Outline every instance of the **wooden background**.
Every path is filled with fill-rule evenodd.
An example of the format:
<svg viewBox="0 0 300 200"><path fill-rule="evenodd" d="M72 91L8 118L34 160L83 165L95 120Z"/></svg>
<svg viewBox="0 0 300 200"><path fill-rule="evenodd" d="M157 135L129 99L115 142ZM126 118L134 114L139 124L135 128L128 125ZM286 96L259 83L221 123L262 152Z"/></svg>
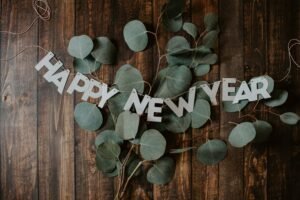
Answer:
<svg viewBox="0 0 300 200"><path fill-rule="evenodd" d="M95 134L82 131L73 121L73 109L80 96L60 96L53 85L46 83L41 74L36 72L34 66L46 53L37 49L31 49L9 62L1 62L0 79L1 108L0 113L0 198L4 200L25 199L78 199L82 200L91 199L109 200L114 198L115 181L105 177L95 169L94 161L95 153L92 145ZM252 145L242 149L229 148L227 159L215 166L205 166L196 161L194 152L188 152L177 158L176 178L168 185L159 187L147 184L143 176L133 182L127 199L162 199L180 200L191 199L200 200L217 199L232 200L253 199L260 200L264 199L281 200L300 199L300 143L299 126L289 127L279 122L278 118L263 112L259 117L271 120L274 130L270 143L262 145ZM203 16L210 11L218 12L220 19L221 33L218 46L219 62L205 79L211 82L224 77L236 77L240 79L248 79L253 76L269 73L276 81L283 76L288 66L287 42L292 38L300 38L300 0L187 0L185 19L196 23L203 31ZM99 78L108 83L112 83L117 68L124 63L130 63L138 67L142 72L145 80L150 81L153 76L157 59L156 48L149 48L144 53L133 54L125 44L122 37L122 30L125 23L132 19L141 19L151 30L155 26L164 1L158 0L49 0L52 11L52 19L48 22L39 21L26 34L16 37L11 35L1 34L1 60L14 55L28 45L37 44L53 51L68 67L72 67L72 59L66 52L69 39L74 35L86 34L92 37L105 36L112 38L119 48L119 62L115 67L104 66L99 73ZM31 0L1 0L1 29L20 32L26 29L36 16L31 5ZM178 146L200 145L208 138L219 138L226 139L230 129L222 127L208 134L207 128L190 131L186 136L178 135L174 141ZM300 113L300 71L293 67L291 79L280 83L279 87L288 88L290 95L288 104L275 112L292 111ZM216 126L236 119L236 115L220 112L219 106L213 109L213 125ZM164 34L159 41L163 47L171 34ZM299 52L294 52L299 59Z"/></svg>

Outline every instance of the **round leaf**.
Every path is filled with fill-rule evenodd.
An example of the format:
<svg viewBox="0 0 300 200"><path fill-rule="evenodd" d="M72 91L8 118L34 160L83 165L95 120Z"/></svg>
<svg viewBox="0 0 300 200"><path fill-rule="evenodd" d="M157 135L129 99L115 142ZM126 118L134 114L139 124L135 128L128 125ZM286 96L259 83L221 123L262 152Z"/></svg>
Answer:
<svg viewBox="0 0 300 200"><path fill-rule="evenodd" d="M198 31L196 25L192 24L194 23L185 22L183 25L183 30L185 31L195 39L196 39L197 35L198 35Z"/></svg>
<svg viewBox="0 0 300 200"><path fill-rule="evenodd" d="M190 86L192 79L192 74L189 68L183 65L179 66L176 66L170 67L166 73L166 75L160 85L155 94L156 97L165 98L170 98L178 95L187 90Z"/></svg>
<svg viewBox="0 0 300 200"><path fill-rule="evenodd" d="M97 150L97 154L101 156L102 158L106 159L117 160L121 152L121 149L119 145L113 142L109 141L110 142L106 142L98 146Z"/></svg>
<svg viewBox="0 0 300 200"><path fill-rule="evenodd" d="M197 99L195 103L194 109L192 113L191 114L192 120L191 127L194 128L199 128L203 126L210 118L211 113L210 104L205 100L201 99Z"/></svg>
<svg viewBox="0 0 300 200"><path fill-rule="evenodd" d="M170 114L163 116L163 123L165 124L165 128L169 131L173 133L183 133L190 127L191 121L191 115L189 114L187 114L182 117L177 117L174 113L170 113Z"/></svg>
<svg viewBox="0 0 300 200"><path fill-rule="evenodd" d="M115 83L121 92L130 92L133 90L131 89L136 89L139 93L143 93L144 89L144 83L143 78L140 72L134 67L128 64L124 65L117 71L115 79Z"/></svg>
<svg viewBox="0 0 300 200"><path fill-rule="evenodd" d="M183 50L188 50L190 49L190 45L189 43L184 37L180 36L175 36L173 37L169 40L167 44L166 51L170 54L174 54L182 51Z"/></svg>
<svg viewBox="0 0 300 200"><path fill-rule="evenodd" d="M91 131L94 131L100 128L103 122L103 118L101 112L95 104L92 104L87 102L84 102L77 104L75 108L74 115L75 120L79 126L83 129Z"/></svg>
<svg viewBox="0 0 300 200"><path fill-rule="evenodd" d="M76 58L83 59L87 57L91 52L93 48L93 42L89 36L85 35L80 35L82 36L76 36L72 37L69 43L68 49L68 53L72 56Z"/></svg>
<svg viewBox="0 0 300 200"><path fill-rule="evenodd" d="M174 18L181 14L183 12L185 4L185 0L169 0L167 4L165 6L163 12L164 12L164 16L170 19Z"/></svg>
<svg viewBox="0 0 300 200"><path fill-rule="evenodd" d="M116 131L122 139L127 140L134 139L138 131L140 118L139 117L138 115L129 111L124 111L124 112L120 114L117 120L116 127Z"/></svg>
<svg viewBox="0 0 300 200"><path fill-rule="evenodd" d="M208 165L212 165L217 164L224 159L227 153L227 145L221 140L213 139L215 140L209 140L204 144L199 147L197 151L197 159L201 162Z"/></svg>
<svg viewBox="0 0 300 200"><path fill-rule="evenodd" d="M117 162L116 160L106 159L105 159L97 153L96 158L96 165L97 169L103 172L104 173L108 173L113 171L116 167Z"/></svg>
<svg viewBox="0 0 300 200"><path fill-rule="evenodd" d="M253 122L253 124L255 128L256 132L256 136L254 140L254 142L260 143L261 142L265 142L269 137L272 131L272 126L268 122L260 120L256 120L258 121Z"/></svg>
<svg viewBox="0 0 300 200"><path fill-rule="evenodd" d="M155 163L152 168L151 167L147 173L147 181L153 184L163 185L171 181L173 176L175 172L175 164L174 160L168 157L163 157L165 158L162 158Z"/></svg>
<svg viewBox="0 0 300 200"><path fill-rule="evenodd" d="M214 48L216 44L218 37L218 31L213 30L213 31L208 32L203 38L203 45L208 48Z"/></svg>
<svg viewBox="0 0 300 200"><path fill-rule="evenodd" d="M286 112L288 113L281 114L280 117L281 121L286 124L291 125L296 125L300 119L300 118L296 113L290 112Z"/></svg>
<svg viewBox="0 0 300 200"><path fill-rule="evenodd" d="M90 74L94 72L100 68L101 67L101 63L98 62L88 57L89 58L83 59L81 59L75 58L73 63L75 71L84 74Z"/></svg>
<svg viewBox="0 0 300 200"><path fill-rule="evenodd" d="M166 146L166 141L164 137L161 133L156 130L152 129L148 129L150 130L145 131L142 136L140 140L140 152L143 159L148 160L156 160L160 158L165 152Z"/></svg>
<svg viewBox="0 0 300 200"><path fill-rule="evenodd" d="M210 69L210 65L206 64L202 64L197 66L194 68L194 74L197 76L202 76L207 74L208 72L209 74Z"/></svg>
<svg viewBox="0 0 300 200"><path fill-rule="evenodd" d="M106 37L98 37L95 42L96 46L96 47L91 54L95 59L97 61L103 64L113 64L115 61L117 50L114 44Z"/></svg>
<svg viewBox="0 0 300 200"><path fill-rule="evenodd" d="M115 124L116 124L119 114L123 112L124 111L123 109L128 99L129 95L129 93L120 92L108 100L108 106L112 119L114 123Z"/></svg>
<svg viewBox="0 0 300 200"><path fill-rule="evenodd" d="M209 101L210 101L210 99L206 92L205 92L201 86L202 85L209 84L205 81L200 81L196 82L192 85L195 86L196 86L196 99L203 99Z"/></svg>
<svg viewBox="0 0 300 200"><path fill-rule="evenodd" d="M246 100L243 100L239 101L239 103L233 104L233 102L231 101L226 101L222 102L224 111L226 112L230 112L230 113L234 112L238 112L245 108L248 104L248 101Z"/></svg>
<svg viewBox="0 0 300 200"><path fill-rule="evenodd" d="M168 31L175 32L177 32L182 28L183 22L182 16L181 15L178 17L170 19L168 18L163 18L163 23L165 27Z"/></svg>
<svg viewBox="0 0 300 200"><path fill-rule="evenodd" d="M98 135L95 140L95 146L97 147L102 144L106 142L113 142L118 144L123 142L123 141L115 131L111 130L106 130L104 131L99 134Z"/></svg>
<svg viewBox="0 0 300 200"><path fill-rule="evenodd" d="M288 97L288 92L284 90L275 90L272 94L272 99L266 101L265 104L266 105L270 107L277 107L282 105L287 101Z"/></svg>
<svg viewBox="0 0 300 200"><path fill-rule="evenodd" d="M125 41L130 49L135 52L143 51L147 46L148 42L148 38L147 31L145 26L141 21L137 20L134 20L127 23L124 28L123 33Z"/></svg>
<svg viewBox="0 0 300 200"><path fill-rule="evenodd" d="M252 123L248 122L243 122L235 127L231 132L228 139L230 144L234 147L240 148L245 146L252 141L253 141L256 135L256 131L254 126Z"/></svg>

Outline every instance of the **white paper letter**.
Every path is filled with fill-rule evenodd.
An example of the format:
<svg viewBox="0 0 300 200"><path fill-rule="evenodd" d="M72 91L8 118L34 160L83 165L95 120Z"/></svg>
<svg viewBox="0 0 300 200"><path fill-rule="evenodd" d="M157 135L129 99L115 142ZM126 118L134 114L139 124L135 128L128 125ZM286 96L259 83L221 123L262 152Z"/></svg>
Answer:
<svg viewBox="0 0 300 200"><path fill-rule="evenodd" d="M151 97L147 95L145 95L141 103L138 95L136 89L133 89L124 107L124 110L130 110L133 104L135 109L138 115L142 115L146 107L150 101L151 99Z"/></svg>
<svg viewBox="0 0 300 200"><path fill-rule="evenodd" d="M235 92L235 87L229 87L230 82L232 84L236 83L236 79L234 78L223 78L222 89L222 101L233 101L235 97L236 96L231 96L228 94L233 93Z"/></svg>
<svg viewBox="0 0 300 200"><path fill-rule="evenodd" d="M234 99L233 104L239 103L240 100L244 100L255 101L256 99L255 97L250 90L248 86L247 82L243 81L240 86L238 91Z"/></svg>
<svg viewBox="0 0 300 200"><path fill-rule="evenodd" d="M189 92L188 103L185 101L183 97L180 97L179 99L178 108L171 99L168 99L170 98L164 100L165 104L179 117L182 117L183 115L183 109L186 109L189 113L193 111L195 98L196 89L196 85L195 87L190 88Z"/></svg>
<svg viewBox="0 0 300 200"><path fill-rule="evenodd" d="M87 101L89 97L97 99L95 98L97 98L101 97L102 93L102 84L99 82L93 79L91 79L89 85L88 89L86 90L85 91L81 99L84 101ZM97 88L98 91L96 92L92 91L95 89L93 88Z"/></svg>
<svg viewBox="0 0 300 200"><path fill-rule="evenodd" d="M51 82L55 84L57 86L58 90L58 91L61 95L63 91L66 83L68 79L70 72L69 70L66 70L59 72L55 74L50 77L49 82Z"/></svg>
<svg viewBox="0 0 300 200"><path fill-rule="evenodd" d="M88 89L89 85L89 81L90 82L88 78L82 74L78 72L74 78L67 91L67 93L71 94L75 91L80 92L84 92ZM83 84L81 87L79 84L80 81L84 82L83 83Z"/></svg>
<svg viewBox="0 0 300 200"><path fill-rule="evenodd" d="M202 88L209 97L212 104L214 105L218 105L217 98L216 100L216 95L220 85L220 81L217 81L216 83L215 81L211 90L207 84L201 85Z"/></svg>
<svg viewBox="0 0 300 200"><path fill-rule="evenodd" d="M258 97L256 97L260 94L261 95L259 99L264 98L264 99L271 98L271 97L267 90L268 86L268 80L266 78L262 77L256 77L258 78L254 78L250 81L251 89L251 90L256 99L256 101ZM262 87L260 88L258 88L258 83L261 83L262 85Z"/></svg>
<svg viewBox="0 0 300 200"><path fill-rule="evenodd" d="M102 94L101 94L102 96L100 101L98 105L98 107L103 108L108 99L109 99L113 96L117 94L119 91L120 90L116 89L115 88L108 92L108 88L107 84L104 84L103 82L101 90Z"/></svg>
<svg viewBox="0 0 300 200"><path fill-rule="evenodd" d="M163 99L159 98L152 98L149 103L148 110L147 121L156 122L161 122L163 118L155 116L154 114L157 113L161 113L162 109L161 105L160 107L156 107L156 104L163 104Z"/></svg>

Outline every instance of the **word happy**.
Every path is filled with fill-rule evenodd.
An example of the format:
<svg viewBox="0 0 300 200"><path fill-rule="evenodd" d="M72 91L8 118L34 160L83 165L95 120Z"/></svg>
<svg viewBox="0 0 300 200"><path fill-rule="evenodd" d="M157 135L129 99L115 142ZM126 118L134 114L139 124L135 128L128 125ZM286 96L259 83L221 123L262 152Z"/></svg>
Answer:
<svg viewBox="0 0 300 200"><path fill-rule="evenodd" d="M153 98L147 95L144 95L141 101L136 89L133 89L124 107L124 110L130 110L133 106L138 115L142 115L147 107L147 121L156 122L161 122L162 118L156 115L162 112L162 105L165 104L179 117L183 116L185 109L188 113L193 112L196 92L196 86L189 89L188 100L186 101L183 97L179 97L178 104L177 106L170 98L162 99L164 98ZM236 78L223 78L222 81L222 101L229 101L235 104L242 100L255 101L259 98L263 98L266 99L271 97L267 90L268 86L267 78L261 77L251 79L249 84L245 81L242 82L237 91L235 87L229 85L237 82ZM75 90L76 92L83 93L81 100L86 101L90 98L99 99L98 107L103 108L108 100L120 92L118 89L114 88L110 90L107 84L99 82L93 79L89 79L81 73L77 73L68 88L66 93L73 94ZM52 65L51 61L54 57L54 53L50 52L34 67L38 72L44 67L48 70L44 75L45 80L52 83L57 86L58 93L62 94L70 74L69 70L58 71L64 64L60 61L59 61ZM221 80L213 83L211 89L208 84L206 84L200 86L209 97L212 105L218 105L216 97L221 84Z"/></svg>

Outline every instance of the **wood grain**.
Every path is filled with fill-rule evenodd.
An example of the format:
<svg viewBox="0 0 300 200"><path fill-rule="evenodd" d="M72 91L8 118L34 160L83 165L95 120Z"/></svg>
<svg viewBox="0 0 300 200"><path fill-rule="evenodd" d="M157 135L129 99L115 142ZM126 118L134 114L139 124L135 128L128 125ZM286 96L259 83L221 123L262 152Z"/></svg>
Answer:
<svg viewBox="0 0 300 200"><path fill-rule="evenodd" d="M117 181L106 177L96 169L94 141L96 134L83 131L73 122L73 108L80 100L81 94L59 96L54 85L45 82L42 76L45 70L37 73L34 67L46 52L33 48L27 50L15 59L0 64L0 199L10 200L37 199L88 199L113 200ZM281 123L277 116L270 114L267 108L260 106L264 111L256 116L260 119L269 120L274 128L270 142L263 144L252 144L243 149L237 149L229 146L228 157L217 166L204 166L195 159L195 151L182 154L174 157L177 163L175 179L167 186L153 186L146 181L146 172L131 182L125 199L190 200L210 200L214 199L235 200L247 199L294 200L299 199L300 172L300 145L299 126L287 126ZM288 41L292 38L300 38L300 2L293 0L246 0L242 1L228 0L187 0L184 19L193 22L202 30L204 29L203 18L206 13L213 11L219 14L221 31L218 44L219 64L214 66L209 75L201 78L211 82L227 77L236 77L241 80L268 73L277 81L284 76L289 63L287 48ZM86 34L94 38L98 36L109 36L119 49L118 61L114 66L103 65L97 76L106 83L112 84L118 68L127 63L136 66L142 73L145 80L151 82L154 76L158 59L156 45L150 45L145 52L133 53L125 43L122 35L124 24L133 19L139 19L146 23L147 29L154 31L162 6L167 1L151 0L53 0L49 2L52 9L52 19L48 22L39 21L26 34L19 36L0 34L0 58L4 59L14 55L28 45L38 44L54 52L67 68L72 68L72 58L67 54L66 49L70 38L74 35ZM198 146L210 138L220 138L226 141L233 126L227 124L228 121L239 121L238 115L224 113L221 106L217 106L212 109L213 124L207 124L202 130L193 130L182 135L166 134L170 146L176 148L187 146ZM0 7L0 30L19 32L25 30L36 16L31 7L31 1L1 0ZM287 104L272 111L279 113L290 111L300 113L299 101L300 91L300 70L293 66L290 78L280 82L276 81L276 87L287 89L290 93ZM159 41L162 52L168 40L175 34L167 33L162 26L159 30ZM300 48L292 51L298 61ZM242 114L251 110L254 104L250 104ZM165 60L161 66L165 66Z"/></svg>

